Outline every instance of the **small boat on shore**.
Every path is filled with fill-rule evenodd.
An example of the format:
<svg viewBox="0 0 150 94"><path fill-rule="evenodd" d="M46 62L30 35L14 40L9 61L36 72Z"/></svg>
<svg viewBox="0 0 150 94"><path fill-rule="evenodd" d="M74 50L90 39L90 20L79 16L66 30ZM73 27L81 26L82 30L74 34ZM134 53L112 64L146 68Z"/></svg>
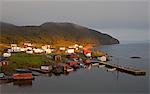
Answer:
<svg viewBox="0 0 150 94"><path fill-rule="evenodd" d="M68 67L66 71L69 72L73 71L74 69L71 67L69 67L69 69Z"/></svg>
<svg viewBox="0 0 150 94"><path fill-rule="evenodd" d="M97 67L101 68L105 67L105 65L100 65Z"/></svg>
<svg viewBox="0 0 150 94"><path fill-rule="evenodd" d="M45 70L38 68L28 68L29 70L34 71L41 73L50 73L50 71Z"/></svg>
<svg viewBox="0 0 150 94"><path fill-rule="evenodd" d="M92 63L92 66L99 66L99 63Z"/></svg>
<svg viewBox="0 0 150 94"><path fill-rule="evenodd" d="M0 84L12 82L10 81L13 81L13 78L11 76L7 76L3 73L0 73Z"/></svg>
<svg viewBox="0 0 150 94"><path fill-rule="evenodd" d="M80 67L83 68L87 68L85 67L87 66L82 63L80 63Z"/></svg>
<svg viewBox="0 0 150 94"><path fill-rule="evenodd" d="M111 68L107 69L107 71L115 71L117 69L115 68Z"/></svg>
<svg viewBox="0 0 150 94"><path fill-rule="evenodd" d="M5 76L4 73L0 73L0 78L3 78Z"/></svg>

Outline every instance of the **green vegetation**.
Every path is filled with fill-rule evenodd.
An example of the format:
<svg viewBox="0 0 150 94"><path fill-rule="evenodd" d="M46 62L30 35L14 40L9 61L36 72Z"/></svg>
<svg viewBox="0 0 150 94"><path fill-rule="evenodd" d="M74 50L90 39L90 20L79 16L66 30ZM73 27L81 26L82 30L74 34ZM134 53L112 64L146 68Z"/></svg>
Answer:
<svg viewBox="0 0 150 94"><path fill-rule="evenodd" d="M71 45L74 43L83 44L81 45L88 44L98 44L96 45L103 44L116 44L120 42L116 39L106 34L104 34L95 30L94 30L81 26L71 23L55 23L51 22L45 23L39 26L15 26L15 25L2 22L0 22L1 26L1 33L0 42L1 44L5 44L16 43L20 45L26 41L29 41L33 43L34 44L39 44L39 46L43 44L47 44L59 46L66 46Z"/></svg>
<svg viewBox="0 0 150 94"><path fill-rule="evenodd" d="M19 53L13 53L11 57L7 58L7 60L11 62L10 63L8 66L5 66L1 67L1 70L5 72L15 72L13 71L17 68L24 68L35 67L39 67L43 64L50 64L54 65L53 64L61 62L62 63L66 61L67 60L69 59L66 58L66 54L60 54L62 58L62 60L58 61L54 61L53 58L50 57L55 54L43 55L45 54L35 54Z"/></svg>
<svg viewBox="0 0 150 94"><path fill-rule="evenodd" d="M107 54L101 51L97 51L92 53L92 57L98 57L106 55Z"/></svg>

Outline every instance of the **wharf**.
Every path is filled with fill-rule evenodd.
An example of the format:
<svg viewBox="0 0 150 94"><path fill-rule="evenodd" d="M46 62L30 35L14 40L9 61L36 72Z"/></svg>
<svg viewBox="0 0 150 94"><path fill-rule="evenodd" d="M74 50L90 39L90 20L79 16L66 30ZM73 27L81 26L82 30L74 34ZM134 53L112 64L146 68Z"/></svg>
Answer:
<svg viewBox="0 0 150 94"><path fill-rule="evenodd" d="M91 61L91 63L95 62L93 63L98 63L104 65L109 68L116 68L116 70L130 74L135 75L146 75L146 72L143 70L130 67L124 67L120 65L115 64L107 62L95 61Z"/></svg>
<svg viewBox="0 0 150 94"><path fill-rule="evenodd" d="M101 64L105 65L107 67L116 68L116 70L127 73L135 75L146 75L146 72L143 70L133 68L129 67L124 67L119 65L106 62L98 62Z"/></svg>
<svg viewBox="0 0 150 94"><path fill-rule="evenodd" d="M50 73L50 71L43 70L39 68L29 68L29 70L34 71L41 73Z"/></svg>

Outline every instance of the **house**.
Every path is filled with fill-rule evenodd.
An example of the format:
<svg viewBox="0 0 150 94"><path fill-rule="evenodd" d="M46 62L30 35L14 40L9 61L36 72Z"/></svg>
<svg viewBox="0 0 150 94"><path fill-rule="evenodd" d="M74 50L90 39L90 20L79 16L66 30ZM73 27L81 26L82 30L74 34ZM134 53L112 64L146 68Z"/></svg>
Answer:
<svg viewBox="0 0 150 94"><path fill-rule="evenodd" d="M90 50L85 49L87 50L83 50L84 55L87 57L91 57L92 55L92 51Z"/></svg>
<svg viewBox="0 0 150 94"><path fill-rule="evenodd" d="M19 47L11 47L12 52L20 52L21 50L21 48Z"/></svg>
<svg viewBox="0 0 150 94"><path fill-rule="evenodd" d="M97 59L104 62L107 61L107 57L106 56L102 56L98 58Z"/></svg>
<svg viewBox="0 0 150 94"><path fill-rule="evenodd" d="M51 49L45 49L45 53L48 54L50 54L52 52Z"/></svg>
<svg viewBox="0 0 150 94"><path fill-rule="evenodd" d="M74 47L76 47L76 48L80 46L77 44L75 44Z"/></svg>
<svg viewBox="0 0 150 94"><path fill-rule="evenodd" d="M70 48L65 51L69 54L75 53L75 50L72 48Z"/></svg>
<svg viewBox="0 0 150 94"><path fill-rule="evenodd" d="M21 53L22 52L26 51L26 48L20 48Z"/></svg>
<svg viewBox="0 0 150 94"><path fill-rule="evenodd" d="M11 53L3 53L3 57L10 57L11 55Z"/></svg>
<svg viewBox="0 0 150 94"><path fill-rule="evenodd" d="M8 52L20 52L20 47L17 46L17 44L11 44L11 51L9 48Z"/></svg>
<svg viewBox="0 0 150 94"><path fill-rule="evenodd" d="M26 53L31 54L33 54L33 50L27 50Z"/></svg>
<svg viewBox="0 0 150 94"><path fill-rule="evenodd" d="M52 66L50 65L41 65L41 69L44 70L51 71L52 70Z"/></svg>
<svg viewBox="0 0 150 94"><path fill-rule="evenodd" d="M44 45L43 44L42 49L50 49L51 47L51 45Z"/></svg>
<svg viewBox="0 0 150 94"><path fill-rule="evenodd" d="M53 58L55 61L59 60L63 60L62 59L61 55L54 55Z"/></svg>
<svg viewBox="0 0 150 94"><path fill-rule="evenodd" d="M17 47L17 44L11 44L11 49L13 47Z"/></svg>
<svg viewBox="0 0 150 94"><path fill-rule="evenodd" d="M33 46L32 43L28 42L25 42L24 45L24 47L32 47Z"/></svg>
<svg viewBox="0 0 150 94"><path fill-rule="evenodd" d="M43 53L45 51L42 49L37 49L35 48L33 49L34 53Z"/></svg>
<svg viewBox="0 0 150 94"><path fill-rule="evenodd" d="M64 51L65 51L66 48L64 47L60 47L59 50Z"/></svg>
<svg viewBox="0 0 150 94"><path fill-rule="evenodd" d="M8 49L7 52L9 53L13 52L12 49Z"/></svg>
<svg viewBox="0 0 150 94"><path fill-rule="evenodd" d="M5 60L1 61L0 62L0 68L1 66L5 66L9 65L9 62Z"/></svg>
<svg viewBox="0 0 150 94"><path fill-rule="evenodd" d="M79 44L79 48L82 49L84 47L80 45Z"/></svg>
<svg viewBox="0 0 150 94"><path fill-rule="evenodd" d="M30 50L32 50L32 47L27 47L26 46L25 51Z"/></svg>

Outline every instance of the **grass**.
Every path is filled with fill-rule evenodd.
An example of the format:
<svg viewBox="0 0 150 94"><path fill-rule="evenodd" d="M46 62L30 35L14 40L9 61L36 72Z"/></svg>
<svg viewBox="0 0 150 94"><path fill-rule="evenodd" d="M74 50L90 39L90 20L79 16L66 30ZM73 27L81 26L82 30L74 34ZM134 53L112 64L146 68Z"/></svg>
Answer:
<svg viewBox="0 0 150 94"><path fill-rule="evenodd" d="M33 54L19 53L13 53L11 57L10 57L6 59L11 62L10 63L8 66L4 66L0 69L2 69L2 71L6 71L11 72L15 70L17 68L21 68L36 67L40 67L47 59L45 55L37 55Z"/></svg>
<svg viewBox="0 0 150 94"><path fill-rule="evenodd" d="M1 69L3 72L7 72L11 73L15 72L15 69L20 68L24 68L35 67L39 67L43 64L52 64L61 62L65 62L67 59L65 54L59 54L62 56L62 60L60 61L54 61L53 59L49 58L45 55L41 54L42 55L35 54L19 53L12 53L12 56L6 59L11 62L10 63L8 66L5 66L1 67ZM49 54L50 57L52 54Z"/></svg>

